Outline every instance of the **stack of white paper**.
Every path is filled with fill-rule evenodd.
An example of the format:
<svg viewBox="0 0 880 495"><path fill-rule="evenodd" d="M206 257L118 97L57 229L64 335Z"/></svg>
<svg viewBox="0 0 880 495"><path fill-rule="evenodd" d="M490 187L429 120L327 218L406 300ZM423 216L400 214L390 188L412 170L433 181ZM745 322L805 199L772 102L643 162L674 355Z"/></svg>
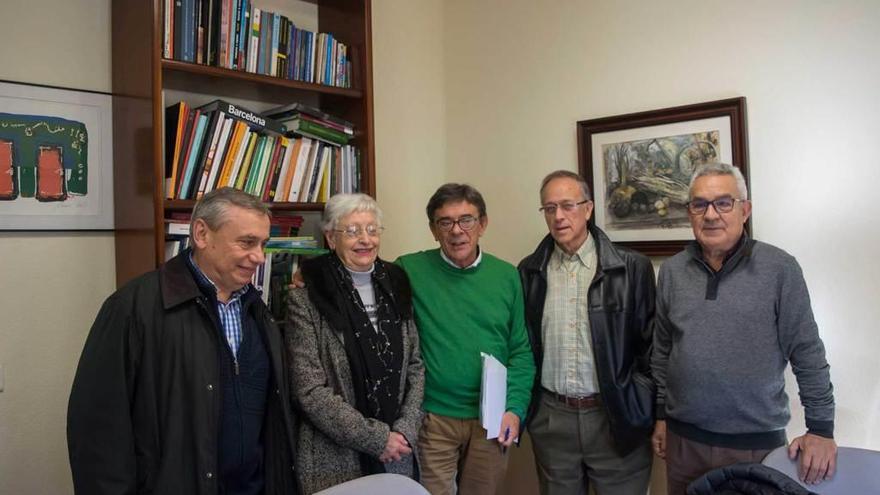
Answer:
<svg viewBox="0 0 880 495"><path fill-rule="evenodd" d="M499 436L502 418L506 408L507 368L493 356L482 352L482 372L480 406L480 417L482 426L487 430L487 439L493 439Z"/></svg>

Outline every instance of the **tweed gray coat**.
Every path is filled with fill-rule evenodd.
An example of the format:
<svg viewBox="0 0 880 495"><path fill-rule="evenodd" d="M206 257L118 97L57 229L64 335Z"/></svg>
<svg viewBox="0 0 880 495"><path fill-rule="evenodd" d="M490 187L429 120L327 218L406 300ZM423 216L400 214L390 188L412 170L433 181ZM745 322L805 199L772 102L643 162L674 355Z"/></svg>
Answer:
<svg viewBox="0 0 880 495"><path fill-rule="evenodd" d="M424 367L420 354L417 328L412 318L406 319L402 323L404 368L401 372L400 396L401 404L400 416L391 429L383 422L365 417L356 409L351 373L341 334L332 328L310 300L306 288L296 288L291 291L288 300L288 323L285 338L294 405L301 411L297 432L297 453L295 464L302 494L307 495L342 482L362 476L359 452L364 452L378 458L385 446L391 430L401 433L413 448L413 454L385 465L387 471L412 477L419 429L424 414L421 408L424 388Z"/></svg>

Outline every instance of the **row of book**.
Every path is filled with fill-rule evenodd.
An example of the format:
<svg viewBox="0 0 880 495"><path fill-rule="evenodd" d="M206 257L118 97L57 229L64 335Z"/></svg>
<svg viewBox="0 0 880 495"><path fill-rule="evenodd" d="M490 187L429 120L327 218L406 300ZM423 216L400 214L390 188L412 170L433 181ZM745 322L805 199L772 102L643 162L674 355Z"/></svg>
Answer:
<svg viewBox="0 0 880 495"><path fill-rule="evenodd" d="M285 16L256 7L253 0L164 0L163 16L164 32L163 54L165 58L238 70L295 80L341 87L351 87L351 64L349 47L327 33L317 33L296 27L293 21Z"/></svg>
<svg viewBox="0 0 880 495"><path fill-rule="evenodd" d="M166 152L165 191L167 199L198 199L204 194L220 187L235 187L257 196L267 202L324 202L334 193L358 192L360 181L360 154L353 146L339 146L353 134L352 126L339 119L333 124L349 130L329 129L329 121L313 118L311 132L287 131L285 124L220 100L194 109L184 101L166 108ZM317 135L329 131L346 136L335 141ZM300 109L293 113L299 121L303 118ZM281 111L291 113L288 105Z"/></svg>

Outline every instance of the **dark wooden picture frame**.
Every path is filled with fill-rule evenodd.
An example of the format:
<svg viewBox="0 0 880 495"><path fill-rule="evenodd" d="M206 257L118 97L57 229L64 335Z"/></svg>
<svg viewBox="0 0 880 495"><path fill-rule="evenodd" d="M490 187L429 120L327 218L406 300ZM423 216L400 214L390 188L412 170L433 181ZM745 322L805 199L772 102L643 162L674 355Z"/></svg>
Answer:
<svg viewBox="0 0 880 495"><path fill-rule="evenodd" d="M748 185L748 151L745 97L734 98L662 109L579 121L577 131L579 171L593 191L595 205L592 221L606 232L613 241L651 256L667 256L677 253L693 238L689 225L684 223L687 180L692 169L703 162L720 161L734 165L742 171ZM606 165L606 158L613 162L613 169ZM632 173L632 182L627 181L627 173ZM750 232L750 223L746 223L746 232Z"/></svg>

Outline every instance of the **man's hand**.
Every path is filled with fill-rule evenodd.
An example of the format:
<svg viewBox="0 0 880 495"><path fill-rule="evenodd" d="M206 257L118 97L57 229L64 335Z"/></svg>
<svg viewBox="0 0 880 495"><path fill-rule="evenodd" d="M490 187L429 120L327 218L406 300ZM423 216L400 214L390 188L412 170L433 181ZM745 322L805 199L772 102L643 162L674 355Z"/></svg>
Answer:
<svg viewBox="0 0 880 495"><path fill-rule="evenodd" d="M514 413L507 411L502 417L501 425L497 441L506 449L515 441L518 436L519 432L520 418Z"/></svg>
<svg viewBox="0 0 880 495"><path fill-rule="evenodd" d="M386 463L394 461L400 461L401 457L411 453L412 449L404 436L397 432L390 432L384 449L382 453L379 457L380 462Z"/></svg>
<svg viewBox="0 0 880 495"><path fill-rule="evenodd" d="M837 444L833 439L807 433L792 440L788 448L789 459L794 459L800 454L798 473L799 479L808 484L817 484L832 478L836 470L837 450Z"/></svg>
<svg viewBox="0 0 880 495"><path fill-rule="evenodd" d="M651 439L653 451L656 455L662 459L666 459L666 435L667 429L665 420L657 420L655 423L655 427Z"/></svg>

